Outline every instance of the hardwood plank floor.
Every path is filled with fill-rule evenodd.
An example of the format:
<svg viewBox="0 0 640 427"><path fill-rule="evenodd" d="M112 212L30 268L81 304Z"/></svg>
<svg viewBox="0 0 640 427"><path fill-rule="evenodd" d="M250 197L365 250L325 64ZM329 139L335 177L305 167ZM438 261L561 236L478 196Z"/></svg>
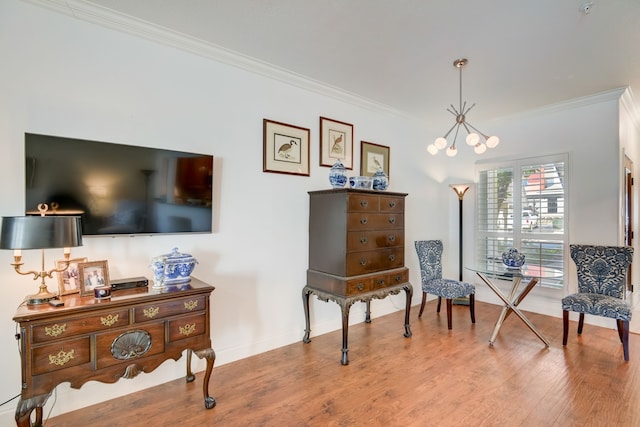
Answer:
<svg viewBox="0 0 640 427"><path fill-rule="evenodd" d="M578 426L640 426L640 335L630 335L630 362L624 362L621 345L615 330L585 325L582 337L577 337L577 322L571 322L568 346L562 347L562 319L527 312L528 317L552 343L549 349L514 315L506 319L494 346L487 344L501 307L480 302L476 303L476 325L471 325L467 306L454 306L452 331L447 330L445 311L435 314L435 302L428 302L421 320L417 318L418 307L413 307L411 316L412 338L403 338L404 312L398 312L349 327L349 366L340 365L341 331L313 337L310 344L297 343L242 360L214 368L210 389L218 405L209 411L204 408L202 393L202 372L192 384L180 379L100 404L58 416L47 421L46 427L79 426L185 426L206 425L229 426ZM371 306L375 317L375 300Z"/></svg>

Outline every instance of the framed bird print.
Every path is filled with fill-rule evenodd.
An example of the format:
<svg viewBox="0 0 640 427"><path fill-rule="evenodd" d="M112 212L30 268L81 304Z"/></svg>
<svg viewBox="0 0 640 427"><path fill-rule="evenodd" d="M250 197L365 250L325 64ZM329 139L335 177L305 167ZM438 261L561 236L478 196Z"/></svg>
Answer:
<svg viewBox="0 0 640 427"><path fill-rule="evenodd" d="M310 175L310 157L309 153L310 135L309 129L274 121L263 118L263 172L268 172L308 176Z"/></svg>
<svg viewBox="0 0 640 427"><path fill-rule="evenodd" d="M353 125L324 117L320 117L320 166L332 167L339 159L346 169L353 170Z"/></svg>
<svg viewBox="0 0 640 427"><path fill-rule="evenodd" d="M361 169L360 174L363 176L372 176L377 170L382 169L388 177L390 176L389 169L389 164L390 148L386 146L380 145L365 141L361 141Z"/></svg>

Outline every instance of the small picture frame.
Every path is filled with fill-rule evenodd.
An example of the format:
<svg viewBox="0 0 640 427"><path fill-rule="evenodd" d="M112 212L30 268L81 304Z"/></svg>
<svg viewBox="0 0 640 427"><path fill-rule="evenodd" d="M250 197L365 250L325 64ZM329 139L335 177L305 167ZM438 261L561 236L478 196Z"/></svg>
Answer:
<svg viewBox="0 0 640 427"><path fill-rule="evenodd" d="M83 296L94 295L94 288L105 286L110 286L108 270L108 264L106 260L102 260L100 261L94 261L79 263L78 266L80 295Z"/></svg>
<svg viewBox="0 0 640 427"><path fill-rule="evenodd" d="M78 264L87 262L87 258L74 258L76 259L64 260L58 260L55 265L58 270L63 269L68 262L68 266L63 272L57 272L59 292L59 296L77 293L79 293L79 273Z"/></svg>
<svg viewBox="0 0 640 427"><path fill-rule="evenodd" d="M320 166L332 167L339 159L346 169L353 170L353 125L351 124L331 119L324 117L320 117Z"/></svg>
<svg viewBox="0 0 640 427"><path fill-rule="evenodd" d="M390 178L389 165L390 148L386 146L364 141L361 141L361 169L360 174L363 176L372 176L378 169L382 168L386 175Z"/></svg>
<svg viewBox="0 0 640 427"><path fill-rule="evenodd" d="M310 134L309 129L265 119L263 119L263 172L268 172L306 176L310 176L310 156L309 152Z"/></svg>

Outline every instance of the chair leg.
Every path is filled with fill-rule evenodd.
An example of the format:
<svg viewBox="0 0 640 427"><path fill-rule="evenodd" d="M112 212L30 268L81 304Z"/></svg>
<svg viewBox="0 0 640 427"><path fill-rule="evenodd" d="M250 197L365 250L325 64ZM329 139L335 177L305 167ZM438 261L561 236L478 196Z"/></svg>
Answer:
<svg viewBox="0 0 640 427"><path fill-rule="evenodd" d="M470 314L472 323L476 324L475 317L475 296L474 294L470 294L469 296L469 300Z"/></svg>
<svg viewBox="0 0 640 427"><path fill-rule="evenodd" d="M450 298L448 299L446 299L446 305L447 317L448 329L451 330L452 328L452 301L454 301Z"/></svg>
<svg viewBox="0 0 640 427"><path fill-rule="evenodd" d="M629 321L617 321L622 323L622 339L624 358L625 361L629 361Z"/></svg>
<svg viewBox="0 0 640 427"><path fill-rule="evenodd" d="M569 311L567 310L563 310L563 346L567 345L568 334L569 320Z"/></svg>
<svg viewBox="0 0 640 427"><path fill-rule="evenodd" d="M579 317L578 330L578 334L582 334L584 323L584 313L580 313Z"/></svg>
<svg viewBox="0 0 640 427"><path fill-rule="evenodd" d="M616 319L618 333L621 343L623 343L623 320L619 319Z"/></svg>
<svg viewBox="0 0 640 427"><path fill-rule="evenodd" d="M419 318L421 317L425 306L426 300L426 296L427 296L426 292L423 292L422 297L421 307L419 313Z"/></svg>
<svg viewBox="0 0 640 427"><path fill-rule="evenodd" d="M438 297L437 309L437 313L440 313L441 307L441 297Z"/></svg>

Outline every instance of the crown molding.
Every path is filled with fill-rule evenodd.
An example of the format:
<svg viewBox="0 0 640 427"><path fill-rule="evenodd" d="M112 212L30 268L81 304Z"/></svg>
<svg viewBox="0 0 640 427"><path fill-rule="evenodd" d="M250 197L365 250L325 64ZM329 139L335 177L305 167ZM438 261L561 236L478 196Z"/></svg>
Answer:
<svg viewBox="0 0 640 427"><path fill-rule="evenodd" d="M71 17L152 41L203 57L297 87L372 111L413 120L417 118L389 106L360 96L340 88L332 86L274 65L239 53L211 43L112 10L83 0L21 0L27 3L33 4Z"/></svg>
<svg viewBox="0 0 640 427"><path fill-rule="evenodd" d="M636 102L634 95L630 87L627 87L621 96L620 101L621 107L625 109L628 113L637 131L640 132L640 114L636 106L638 105Z"/></svg>

